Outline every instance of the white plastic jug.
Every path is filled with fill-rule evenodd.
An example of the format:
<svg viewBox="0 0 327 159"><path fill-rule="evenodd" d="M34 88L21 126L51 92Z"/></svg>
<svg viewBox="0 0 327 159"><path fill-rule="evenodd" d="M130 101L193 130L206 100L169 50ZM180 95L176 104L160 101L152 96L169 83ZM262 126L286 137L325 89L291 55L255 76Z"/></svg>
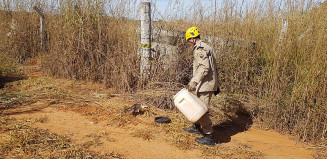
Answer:
<svg viewBox="0 0 327 159"><path fill-rule="evenodd" d="M194 123L200 119L208 110L208 109L204 103L196 96L192 93L187 90L185 88L180 91L173 97L175 106L185 115L188 120Z"/></svg>

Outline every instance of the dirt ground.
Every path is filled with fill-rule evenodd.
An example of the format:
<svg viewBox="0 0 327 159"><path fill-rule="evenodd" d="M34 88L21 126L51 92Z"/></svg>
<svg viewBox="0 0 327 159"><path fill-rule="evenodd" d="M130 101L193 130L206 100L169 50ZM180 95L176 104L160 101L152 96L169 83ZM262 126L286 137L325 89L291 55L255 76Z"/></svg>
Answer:
<svg viewBox="0 0 327 159"><path fill-rule="evenodd" d="M50 78L44 77L39 67L26 67L29 71L29 78L19 82L9 83L4 90L9 91L17 91L22 94L33 94L33 102L20 103L18 106L14 104L10 107L2 105L1 109L3 114L19 121L27 123L34 128L67 137L83 148L99 154L109 152L117 155L112 155L111 158L201 158L246 158L285 159L307 159L314 158L315 153L314 149L308 147L308 146L293 140L291 136L282 134L268 130L261 130L253 123L246 129L239 131L232 126L221 123L215 123L217 145L214 147L209 147L197 144L193 139L198 135L188 134L182 131L183 127L190 125L179 111L175 111L158 109L151 106L145 113L134 116L128 113L119 113L126 108L136 103L138 100L128 95L115 94L115 91L98 84ZM158 124L153 121L155 116L167 116L171 118L172 122L168 124ZM0 144L8 140L7 133L0 131ZM11 158L10 154L1 157Z"/></svg>
<svg viewBox="0 0 327 159"><path fill-rule="evenodd" d="M78 143L84 143L93 140L92 138L97 135L101 136L98 145L93 145L89 148L95 152L99 152L109 150L116 152L127 158L201 158L203 155L201 151L196 149L188 150L182 150L166 141L165 138L170 137L161 132L154 134L154 139L148 140L133 136L132 133L136 130L150 130L161 129L155 126L151 126L152 118L148 117L139 117L137 123L132 124L121 127L111 126L106 122L100 122L96 123L91 119L78 113L71 111L60 110L48 107L44 109L35 111L23 110L15 110L11 116L19 120L25 120L34 121L38 119L46 117L47 121L43 123L39 122L33 124L36 128L43 129L58 134L66 136L74 140ZM283 159L288 159L292 158L297 159L308 159L312 158L313 151L308 150L302 145L298 144L290 139L290 136L284 135L271 131L265 131L252 128L249 130L232 136L229 144L238 143L245 143L252 147L253 150L262 152L263 154L262 158L269 158L274 159L278 158ZM213 158L220 158L218 155ZM242 158L242 156L238 156L237 158ZM9 110L7 113L10 114Z"/></svg>

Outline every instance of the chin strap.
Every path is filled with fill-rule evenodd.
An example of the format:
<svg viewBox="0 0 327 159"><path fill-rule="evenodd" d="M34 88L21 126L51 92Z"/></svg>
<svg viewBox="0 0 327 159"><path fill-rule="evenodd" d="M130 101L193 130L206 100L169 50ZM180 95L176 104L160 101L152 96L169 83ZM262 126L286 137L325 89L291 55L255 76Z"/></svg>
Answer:
<svg viewBox="0 0 327 159"><path fill-rule="evenodd" d="M195 38L195 42L191 42L194 44L195 47L196 43L196 39Z"/></svg>

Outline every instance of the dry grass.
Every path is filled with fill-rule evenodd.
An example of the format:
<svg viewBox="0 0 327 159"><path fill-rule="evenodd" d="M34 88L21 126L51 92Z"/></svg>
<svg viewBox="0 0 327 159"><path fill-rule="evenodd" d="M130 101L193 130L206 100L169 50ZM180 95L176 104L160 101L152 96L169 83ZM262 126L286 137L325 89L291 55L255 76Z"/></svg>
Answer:
<svg viewBox="0 0 327 159"><path fill-rule="evenodd" d="M17 61L16 61L9 56L8 54L0 52L0 64L1 62L0 69L0 77L1 79L5 77L15 77L23 74L22 70L19 69L19 65L18 65Z"/></svg>
<svg viewBox="0 0 327 159"><path fill-rule="evenodd" d="M48 116L44 115L36 119L35 120L34 122L37 122L44 123L48 122Z"/></svg>
<svg viewBox="0 0 327 159"><path fill-rule="evenodd" d="M43 78L29 78L25 80L21 80L9 83L6 85L6 89L0 90L2 101L1 103L5 105L8 108L20 106L29 105L40 101L45 103L45 106L49 106L55 104L69 102L71 101L80 102L80 103L86 101L82 97L75 95L72 91L66 88L71 88L73 82L60 83L63 85L57 85L59 84L52 80L52 78L45 77Z"/></svg>
<svg viewBox="0 0 327 159"><path fill-rule="evenodd" d="M256 159L263 158L264 154L263 153L259 151L255 151L251 150L251 146L247 145L249 144L241 143L240 143L236 141L231 145L223 144L220 144L214 147L215 148L207 147L202 147L203 155L204 158L214 158L215 156L219 156L223 158L237 158L252 159Z"/></svg>
<svg viewBox="0 0 327 159"><path fill-rule="evenodd" d="M138 78L137 37L135 30L137 23L129 20L112 18L103 16L104 7L97 4L85 3L75 6L68 1L67 6L62 6L60 15L51 17L50 25L54 27L49 28L49 35L52 35L49 44L50 49L49 53L45 55L42 63L44 71L49 75L90 81L103 82L109 87L115 87L121 90L134 90L137 83L136 79ZM56 28L62 28L60 31Z"/></svg>
<svg viewBox="0 0 327 159"><path fill-rule="evenodd" d="M178 91L164 89L160 88L162 89L154 89L150 90L150 89L137 92L134 96L135 98L150 105L152 105L158 108L165 109L174 109L173 98L173 97L177 92Z"/></svg>
<svg viewBox="0 0 327 159"><path fill-rule="evenodd" d="M0 143L0 157L2 158L6 157L31 158L95 158L122 158L121 154L110 152L103 154L98 154L89 150L85 149L85 145L79 145L75 144L72 140L66 137L47 132L48 131L32 128L31 128L29 124L25 122L18 122L13 119L4 116L0 116L0 124L1 126L0 133L4 133L8 134L4 142Z"/></svg>
<svg viewBox="0 0 327 159"><path fill-rule="evenodd" d="M99 132L99 134L89 134L90 140L86 140L84 143L78 144L66 137L51 133L47 131L33 128L31 124L38 122L45 123L49 120L46 115L35 119L32 122L30 119L26 119L21 122L16 121L6 116L0 116L0 134L7 134L5 140L1 140L0 147L0 158L5 157L36 158L119 158L125 158L120 154L109 151L101 154L88 150L91 146L101 145L100 138L106 134L106 132ZM42 103L43 107L39 108L41 109L47 106L62 107L73 109L78 105L83 108L83 104L92 102L96 102L100 100L98 94L104 94L103 98L107 98L105 94L106 91L102 91L95 87L92 92L85 92L90 94L85 94L83 84L74 82L75 81L61 80L57 81L51 78L45 77L39 78L31 78L19 81L8 83L5 88L1 90L1 102L7 105L6 109L1 107L1 111L8 110L5 114L18 107L25 109L19 106L29 105L33 106L33 103ZM116 140L110 137L108 141L113 142ZM92 95L86 100L84 95ZM89 91L93 89L86 89Z"/></svg>
<svg viewBox="0 0 327 159"><path fill-rule="evenodd" d="M24 73L24 71L23 70L19 68L19 65L17 61L11 57L10 57L8 53L4 53L0 51L0 88L3 88L6 83L11 82L17 80L23 79Z"/></svg>
<svg viewBox="0 0 327 159"><path fill-rule="evenodd" d="M129 117L131 116L112 116L114 117L109 117L108 124L109 125L114 125L120 127L121 127L125 126L134 122L134 120Z"/></svg>
<svg viewBox="0 0 327 159"><path fill-rule="evenodd" d="M7 53L10 57L15 59L21 63L28 58L37 56L38 44L38 32L37 34L38 28L38 17L33 14L28 13L25 11L14 12L1 10L0 13L1 20L0 24L1 28L0 36L1 40L0 47L0 52Z"/></svg>
<svg viewBox="0 0 327 159"><path fill-rule="evenodd" d="M136 130L132 133L130 134L134 137L139 137L144 139L145 140L150 140L154 139L154 135L152 131L147 129L139 129L137 130Z"/></svg>

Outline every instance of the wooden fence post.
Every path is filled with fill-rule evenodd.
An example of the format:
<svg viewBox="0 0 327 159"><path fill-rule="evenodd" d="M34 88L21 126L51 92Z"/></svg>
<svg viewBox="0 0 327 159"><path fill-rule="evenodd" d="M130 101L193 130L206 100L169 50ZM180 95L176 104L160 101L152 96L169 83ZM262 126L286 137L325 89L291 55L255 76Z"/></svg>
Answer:
<svg viewBox="0 0 327 159"><path fill-rule="evenodd" d="M288 21L285 19L283 19L282 22L281 30L279 38L278 48L280 49L282 45L283 41L284 40L287 33L288 25Z"/></svg>
<svg viewBox="0 0 327 159"><path fill-rule="evenodd" d="M46 45L45 40L45 28L44 23L45 17L44 15L38 7L34 6L33 8L37 13L40 17L40 40L41 50L43 50L47 47L44 45Z"/></svg>
<svg viewBox="0 0 327 159"><path fill-rule="evenodd" d="M147 78L149 74L151 67L151 23L151 7L150 9L151 3L149 2L142 2L141 5L141 52L140 69L142 76L142 78Z"/></svg>

